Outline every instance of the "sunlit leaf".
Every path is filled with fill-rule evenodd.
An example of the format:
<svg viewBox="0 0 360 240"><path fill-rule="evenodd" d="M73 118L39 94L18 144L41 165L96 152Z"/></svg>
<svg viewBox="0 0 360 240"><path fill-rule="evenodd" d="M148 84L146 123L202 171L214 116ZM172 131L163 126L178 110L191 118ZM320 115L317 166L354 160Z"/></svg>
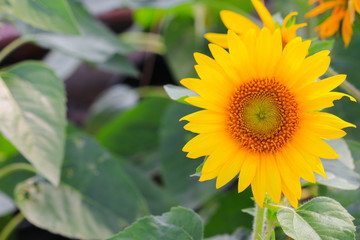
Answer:
<svg viewBox="0 0 360 240"><path fill-rule="evenodd" d="M24 62L10 68L5 72L1 72L0 89L0 129L3 134L34 166L41 174L54 184L59 184L60 172L64 152L65 130L66 121L65 118L65 100L63 84L48 67L36 62Z"/></svg>
<svg viewBox="0 0 360 240"><path fill-rule="evenodd" d="M317 197L306 203L297 209L284 208L279 210L277 216L279 222L282 228L287 235L296 240L322 240L345 239L354 239L355 235L355 227L353 223L354 218L337 202L331 198L323 197Z"/></svg>
<svg viewBox="0 0 360 240"><path fill-rule="evenodd" d="M67 0L58 0L54 1L42 0L8 0L10 13L25 22L32 25L45 30L64 33L73 34L79 34L80 32L77 26L76 20L72 12Z"/></svg>
<svg viewBox="0 0 360 240"><path fill-rule="evenodd" d="M177 208L172 208L170 212L166 213L161 216L150 216L143 218L139 220L129 227L122 232L107 240L145 240L170 240L168 239L177 240L201 240L203 232L202 222L200 218L196 213L191 210L180 207L175 207Z"/></svg>
<svg viewBox="0 0 360 240"><path fill-rule="evenodd" d="M69 3L80 30L80 34L76 35L66 34L47 32L23 23L17 23L17 27L21 32L21 33L41 46L59 51L80 59L101 64L109 63L112 70L116 65L122 72L123 74L136 75L137 71L125 56L133 50L130 45L125 43L102 24L87 12L80 2L74 1L70 1Z"/></svg>
<svg viewBox="0 0 360 240"><path fill-rule="evenodd" d="M74 137L67 142L66 154L62 172L61 184L56 188L43 179L36 177L28 180L18 185L16 189L16 202L21 211L32 224L48 230L71 238L90 239L104 239L118 232L131 223L138 217L148 213L146 205L140 193L134 184L124 171L120 163L112 157L95 142L89 138L83 137Z"/></svg>

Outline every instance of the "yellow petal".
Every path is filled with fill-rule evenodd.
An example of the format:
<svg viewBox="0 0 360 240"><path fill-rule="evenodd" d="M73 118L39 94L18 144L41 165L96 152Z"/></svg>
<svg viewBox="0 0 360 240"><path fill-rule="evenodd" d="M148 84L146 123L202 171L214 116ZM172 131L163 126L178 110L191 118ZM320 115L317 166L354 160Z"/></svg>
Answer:
<svg viewBox="0 0 360 240"><path fill-rule="evenodd" d="M218 175L218 177L216 183L216 188L220 188L221 187L230 181L238 174L239 174L241 167L244 161L246 154L241 150L234 155L234 157L229 159L224 165Z"/></svg>
<svg viewBox="0 0 360 240"><path fill-rule="evenodd" d="M204 173L202 172L200 177L199 180L201 182L213 179L217 177L221 169L221 167L219 167L214 170L213 171Z"/></svg>
<svg viewBox="0 0 360 240"><path fill-rule="evenodd" d="M298 199L296 197L290 190L286 185L286 181L284 179L282 182L282 190L284 194L290 203L294 208L297 208L298 206Z"/></svg>
<svg viewBox="0 0 360 240"><path fill-rule="evenodd" d="M216 44L224 48L228 48L227 42L227 38L226 34L211 33L207 33L203 36L210 42Z"/></svg>
<svg viewBox="0 0 360 240"><path fill-rule="evenodd" d="M202 123L206 124L210 123L214 123L218 124L223 123L227 119L221 114L208 110L201 110L185 116L184 117L180 119L180 121L185 120L195 123Z"/></svg>
<svg viewBox="0 0 360 240"><path fill-rule="evenodd" d="M281 192L281 182L280 173L275 159L274 156L270 155L264 155L263 157L264 161L263 159L264 166L266 170L266 176L265 174L267 186L266 190L269 195L273 201L277 204L280 202Z"/></svg>
<svg viewBox="0 0 360 240"><path fill-rule="evenodd" d="M314 183L317 181L316 180L311 167L308 164L303 158L299 151L291 145L289 143L285 150L284 150L279 154L282 154L284 159L286 160L286 163L294 173L298 176L310 182Z"/></svg>
<svg viewBox="0 0 360 240"><path fill-rule="evenodd" d="M336 92L330 92L328 93L313 99L312 100L305 103L301 103L304 105L302 107L308 111L314 111L323 109L334 106L334 105L333 101L338 100L345 96L349 98L351 101L356 102L356 99L349 95L344 93Z"/></svg>
<svg viewBox="0 0 360 240"><path fill-rule="evenodd" d="M238 35L234 32L230 30L229 29L228 35L228 39L229 51L231 59L234 65L244 66L242 67L244 68L237 68L237 72L239 76L238 81L238 83L240 83L250 79L250 77L254 75L254 70L253 65L250 65L248 52L243 42Z"/></svg>
<svg viewBox="0 0 360 240"><path fill-rule="evenodd" d="M337 87L345 81L346 77L346 75L342 74L341 75L337 75L318 81L314 83L310 84L302 89L302 90L298 92L299 95L306 99L311 99L320 96L329 92Z"/></svg>
<svg viewBox="0 0 360 240"><path fill-rule="evenodd" d="M224 113L224 109L221 107L210 102L206 100L200 96L196 96L194 97L188 97L184 99L184 101L192 105L196 106L200 108L209 109L220 113Z"/></svg>
<svg viewBox="0 0 360 240"><path fill-rule="evenodd" d="M293 141L297 143L295 145L300 147L307 152L311 154L322 158L331 159L338 159L338 154L326 143L318 137L315 136L311 134L312 133L305 129L301 129L301 134L298 133L296 137L295 137Z"/></svg>
<svg viewBox="0 0 360 240"><path fill-rule="evenodd" d="M256 10L265 26L271 30L272 31L274 31L276 27L275 24L275 23L270 13L264 5L260 0L251 0Z"/></svg>
<svg viewBox="0 0 360 240"><path fill-rule="evenodd" d="M312 122L317 123L322 125L331 126L336 128L341 129L349 127L356 127L355 125L345 121L338 117L332 114L323 112L311 112L309 113L308 113L304 116L306 120Z"/></svg>
<svg viewBox="0 0 360 240"><path fill-rule="evenodd" d="M183 79L181 80L181 84L192 90L211 103L218 106L226 108L228 105L228 99L223 96L228 96L228 93L224 91L227 88L220 90L218 84L213 84L213 82L196 79L186 78L188 79Z"/></svg>
<svg viewBox="0 0 360 240"><path fill-rule="evenodd" d="M231 60L231 58L228 52L224 49L214 44L209 44L209 48L214 58L227 74L231 80L235 83L236 83L239 76L238 75Z"/></svg>
<svg viewBox="0 0 360 240"><path fill-rule="evenodd" d="M194 54L194 58L198 65L204 65L214 69L215 70L220 73L223 74L224 72L220 65L213 59L206 55L201 53L195 52Z"/></svg>
<svg viewBox="0 0 360 240"><path fill-rule="evenodd" d="M216 147L216 148L209 156L206 160L202 169L202 172L205 173L210 172L225 164L228 161L233 158L236 153L239 149L234 144L230 144L228 140L226 145L222 144Z"/></svg>
<svg viewBox="0 0 360 240"><path fill-rule="evenodd" d="M224 138L219 134L199 134L186 143L182 150L182 151L187 152L188 152L187 157L192 158L197 158L208 155L213 152L215 147L222 143Z"/></svg>
<svg viewBox="0 0 360 240"><path fill-rule="evenodd" d="M306 58L305 59L302 64L300 68L302 70L295 76L293 76L294 82L293 80L293 85L291 85L294 92L298 92L299 91L304 87L314 82L321 76L326 72L329 67L330 63L330 59L329 55L330 51L326 50L325 50L314 54Z"/></svg>
<svg viewBox="0 0 360 240"><path fill-rule="evenodd" d="M294 195L299 199L301 196L301 192L300 176L295 173L290 167L288 162L290 161L282 156L284 155L278 153L275 157L277 165L280 171L279 172L282 180L286 182L286 184ZM283 189L283 185L282 183L282 187Z"/></svg>
<svg viewBox="0 0 360 240"><path fill-rule="evenodd" d="M224 10L219 13L224 24L227 28L232 30L239 34L243 34L247 32L248 30L253 29L258 32L260 29L256 24L247 18L237 13L231 11L225 10Z"/></svg>
<svg viewBox="0 0 360 240"><path fill-rule="evenodd" d="M238 192L241 192L247 188L253 180L256 172L258 168L259 162L260 161L259 156L249 154L244 157L244 162L241 168L238 184Z"/></svg>
<svg viewBox="0 0 360 240"><path fill-rule="evenodd" d="M266 192L267 185L268 185L266 181L266 170L265 165L263 161L264 160L260 158L259 165L253 180L251 184L251 186L254 198L257 203L260 207L263 207L264 200Z"/></svg>

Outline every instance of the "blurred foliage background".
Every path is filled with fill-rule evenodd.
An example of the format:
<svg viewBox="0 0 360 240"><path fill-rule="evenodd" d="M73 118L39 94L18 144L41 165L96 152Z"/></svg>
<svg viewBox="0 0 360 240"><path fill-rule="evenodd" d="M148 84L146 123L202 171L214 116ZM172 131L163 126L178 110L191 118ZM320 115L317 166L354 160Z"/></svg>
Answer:
<svg viewBox="0 0 360 240"><path fill-rule="evenodd" d="M2 22L0 30L0 47L4 48L18 39L28 42L10 53L0 64L6 69L13 64L32 59L41 61L55 72L64 85L66 100L66 125L65 150L51 153L65 156L59 166L60 184L55 186L40 176L27 171L17 171L0 178L0 231L19 210L28 219L20 224L11 239L104 239L117 233L140 217L148 215L161 215L175 206L181 206L195 210L202 218L205 237L209 239L239 239L251 231L252 220L251 211L241 211L253 206L250 189L237 195L235 184L230 184L216 191L214 181L200 183L192 175L204 159L187 159L181 150L183 146L193 135L182 128L185 123L177 121L183 116L196 110L194 107L169 99L163 88L165 84L177 85L182 78L195 77L193 52L209 53L203 34L207 32L225 33L226 29L220 20L219 11L225 9L240 13L258 21L250 0L81 0L58 0L39 12L35 1L22 1L8 0L0 2ZM357 189L359 185L360 159L360 133L358 129L347 129L348 136L332 144L344 156L340 161L324 163L330 177L326 180L319 177L320 185L306 185L303 193L304 201L318 195L328 196L337 200L356 218L355 225L360 225L360 193ZM347 74L350 82L360 89L360 23L356 20L355 33L349 48L345 49L339 35L321 45L331 49L332 66L337 72ZM270 0L265 3L278 19L292 11L299 11L297 22L306 22L310 25L298 32L305 38L316 39L316 33L312 30L322 18L303 19L303 15L311 8L305 0ZM0 167L27 162L22 151L2 137L0 141ZM345 120L360 126L360 112L358 104L345 99L336 102L332 111ZM61 112L64 107L59 100L51 106L53 111ZM277 233L278 239L286 239L280 228ZM48 172L50 176L52 170L44 169L39 173Z"/></svg>

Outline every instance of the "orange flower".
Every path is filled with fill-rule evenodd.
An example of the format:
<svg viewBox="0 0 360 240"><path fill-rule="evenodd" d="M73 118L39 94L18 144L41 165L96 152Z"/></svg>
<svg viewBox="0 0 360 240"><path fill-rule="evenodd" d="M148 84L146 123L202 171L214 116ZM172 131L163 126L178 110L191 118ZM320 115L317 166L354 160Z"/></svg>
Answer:
<svg viewBox="0 0 360 240"><path fill-rule="evenodd" d="M308 18L316 16L328 10L333 9L331 15L324 21L314 29L318 31L321 38L324 39L333 35L339 30L341 24L342 37L346 48L348 46L352 38L353 33L352 26L355 19L355 12L360 13L360 0L333 0L329 1L323 0L310 0L309 4L319 3L319 5L304 16Z"/></svg>
<svg viewBox="0 0 360 240"><path fill-rule="evenodd" d="M267 27L273 33L278 27L281 31L283 46L296 37L296 30L307 25L306 23L298 24L291 24L290 19L299 13L293 12L287 15L284 19L281 26L275 23L270 13L265 6L260 0L251 0L265 27ZM247 30L254 29L257 33L260 31L261 27L249 19L237 13L227 10L222 10L220 14L222 21L228 29L233 31L239 35L243 35L249 31ZM227 48L227 34L209 33L205 34L205 38L211 42L216 44L222 47Z"/></svg>

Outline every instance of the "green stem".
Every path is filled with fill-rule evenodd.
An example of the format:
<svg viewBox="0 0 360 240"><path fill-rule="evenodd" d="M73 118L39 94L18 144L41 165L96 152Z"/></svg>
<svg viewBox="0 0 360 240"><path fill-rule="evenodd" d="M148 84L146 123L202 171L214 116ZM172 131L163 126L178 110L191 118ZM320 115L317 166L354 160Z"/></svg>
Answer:
<svg viewBox="0 0 360 240"><path fill-rule="evenodd" d="M263 208L259 207L256 203L255 208L255 217L253 227L254 239L257 240L263 239L263 234L265 219L266 213L266 209L264 206Z"/></svg>
<svg viewBox="0 0 360 240"><path fill-rule="evenodd" d="M19 170L23 170L32 172L36 173L36 169L29 164L25 163L14 163L9 165L8 165L0 169L0 179L5 176L11 173Z"/></svg>
<svg viewBox="0 0 360 240"><path fill-rule="evenodd" d="M339 86L343 89L348 93L354 97L355 97L358 102L360 101L360 91L352 84L348 81L346 80ZM333 69L330 66L326 73L327 75L332 76L333 76L340 74L338 73Z"/></svg>
<svg viewBox="0 0 360 240"><path fill-rule="evenodd" d="M272 232L274 231L275 223L274 221L268 221L267 224L265 236L265 240L271 240Z"/></svg>
<svg viewBox="0 0 360 240"><path fill-rule="evenodd" d="M13 41L4 48L0 53L0 62L1 62L13 51L20 46L26 43L31 41L30 39L21 37Z"/></svg>
<svg viewBox="0 0 360 240"><path fill-rule="evenodd" d="M20 211L16 216L11 219L3 229L0 235L0 240L7 240L11 234L15 229L18 225L24 218L23 214Z"/></svg>

